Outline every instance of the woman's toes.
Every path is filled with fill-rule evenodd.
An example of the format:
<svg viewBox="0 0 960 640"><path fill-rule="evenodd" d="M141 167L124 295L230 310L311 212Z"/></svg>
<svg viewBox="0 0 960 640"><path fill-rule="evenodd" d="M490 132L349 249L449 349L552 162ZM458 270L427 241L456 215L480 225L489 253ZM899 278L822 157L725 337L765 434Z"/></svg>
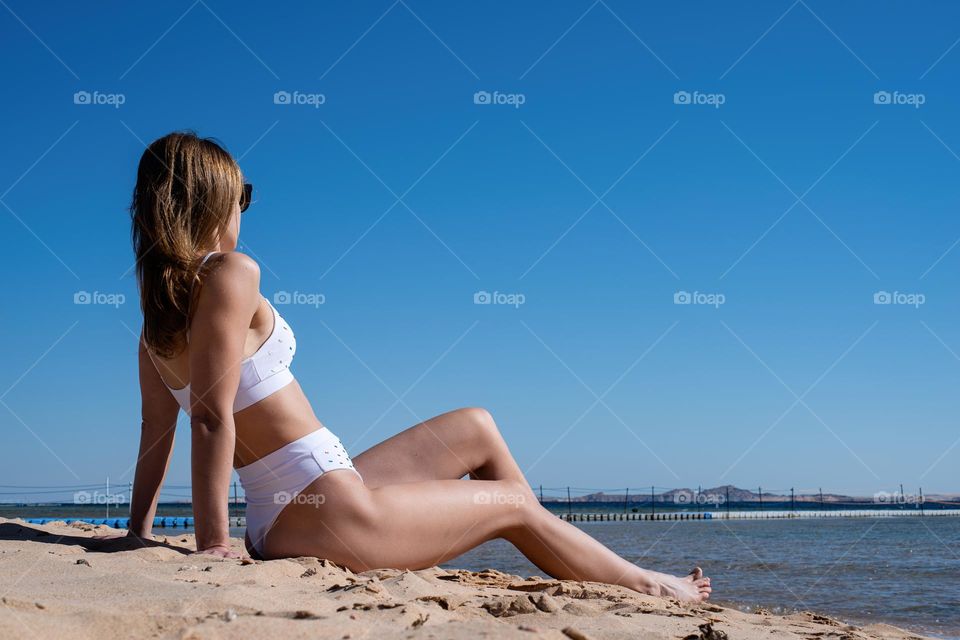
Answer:
<svg viewBox="0 0 960 640"><path fill-rule="evenodd" d="M701 567L695 567L689 574L691 580L695 581L699 580L703 578L703 573Z"/></svg>

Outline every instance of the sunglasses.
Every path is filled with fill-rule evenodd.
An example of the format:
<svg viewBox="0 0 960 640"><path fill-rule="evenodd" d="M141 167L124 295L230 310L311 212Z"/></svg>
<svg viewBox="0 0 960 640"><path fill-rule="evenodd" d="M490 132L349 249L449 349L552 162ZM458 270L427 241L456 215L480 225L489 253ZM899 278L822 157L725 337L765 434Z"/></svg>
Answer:
<svg viewBox="0 0 960 640"><path fill-rule="evenodd" d="M249 207L251 203L252 197L253 185L249 183L244 183L240 200L239 204L241 213L245 212Z"/></svg>

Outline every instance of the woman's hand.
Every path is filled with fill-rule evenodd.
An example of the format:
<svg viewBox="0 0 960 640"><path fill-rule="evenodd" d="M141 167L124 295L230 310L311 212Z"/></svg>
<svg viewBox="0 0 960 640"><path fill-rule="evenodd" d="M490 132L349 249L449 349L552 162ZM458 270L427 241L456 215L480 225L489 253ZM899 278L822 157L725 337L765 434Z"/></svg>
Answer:
<svg viewBox="0 0 960 640"><path fill-rule="evenodd" d="M227 544L218 544L216 545L212 545L202 549L198 549L195 555L205 554L208 555L212 555L223 558L231 558L238 559L242 558L242 553L235 551Z"/></svg>
<svg viewBox="0 0 960 640"><path fill-rule="evenodd" d="M98 549L104 551L122 551L133 550L149 546L154 546L158 544L151 533L137 534L131 531L124 534L117 534L97 535L92 538L97 544Z"/></svg>
<svg viewBox="0 0 960 640"><path fill-rule="evenodd" d="M116 534L100 535L92 537L96 540L106 541L123 539L125 538L129 538L146 541L153 541L154 539L152 533L146 532L148 533L140 534L135 533L131 530L128 530L126 534Z"/></svg>
<svg viewBox="0 0 960 640"><path fill-rule="evenodd" d="M118 540L126 538L130 534L111 534L107 535L101 535L93 536L94 540L106 542L107 541L111 541Z"/></svg>

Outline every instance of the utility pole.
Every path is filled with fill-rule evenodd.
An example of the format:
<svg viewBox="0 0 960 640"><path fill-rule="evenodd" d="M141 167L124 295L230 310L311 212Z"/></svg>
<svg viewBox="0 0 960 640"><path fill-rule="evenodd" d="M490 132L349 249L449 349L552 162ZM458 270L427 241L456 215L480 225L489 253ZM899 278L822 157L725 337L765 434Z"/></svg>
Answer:
<svg viewBox="0 0 960 640"><path fill-rule="evenodd" d="M655 515L655 487L651 485L651 516Z"/></svg>
<svg viewBox="0 0 960 640"><path fill-rule="evenodd" d="M822 511L824 508L824 502L822 488L820 488L819 491L819 498L821 509Z"/></svg>
<svg viewBox="0 0 960 640"><path fill-rule="evenodd" d="M727 517L729 520L730 510L729 484L726 488L725 497L726 507Z"/></svg>
<svg viewBox="0 0 960 640"><path fill-rule="evenodd" d="M567 495L568 501L567 499L568 509L568 520L572 513L571 500L570 492L570 488L568 485L567 490Z"/></svg>
<svg viewBox="0 0 960 640"><path fill-rule="evenodd" d="M629 488L626 489L624 504L623 509L624 513L627 513L629 498Z"/></svg>
<svg viewBox="0 0 960 640"><path fill-rule="evenodd" d="M921 516L925 515L924 514L924 502L922 488L921 486L919 489L919 508Z"/></svg>
<svg viewBox="0 0 960 640"><path fill-rule="evenodd" d="M761 513L763 510L763 501L762 490L762 486L758 487L759 503L759 509Z"/></svg>
<svg viewBox="0 0 960 640"><path fill-rule="evenodd" d="M795 497L794 488L791 488L791 512L795 514Z"/></svg>

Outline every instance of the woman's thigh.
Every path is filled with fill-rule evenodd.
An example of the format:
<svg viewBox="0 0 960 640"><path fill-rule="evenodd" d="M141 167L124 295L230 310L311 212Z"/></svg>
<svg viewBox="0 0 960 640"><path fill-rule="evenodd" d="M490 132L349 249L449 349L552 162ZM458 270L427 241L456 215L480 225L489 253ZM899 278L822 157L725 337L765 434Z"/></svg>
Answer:
<svg viewBox="0 0 960 640"><path fill-rule="evenodd" d="M399 483L371 490L352 473L337 471L322 475L300 494L301 498L284 508L265 542L267 557L313 556L327 558L358 571L388 567L418 569L441 563L507 531L523 526L530 507L524 484L511 480L465 482L451 480Z"/></svg>
<svg viewBox="0 0 960 640"><path fill-rule="evenodd" d="M495 427L489 413L482 409L468 408L445 413L418 424L374 446L352 459L368 488L421 481L462 478L483 464L490 449L488 442Z"/></svg>

